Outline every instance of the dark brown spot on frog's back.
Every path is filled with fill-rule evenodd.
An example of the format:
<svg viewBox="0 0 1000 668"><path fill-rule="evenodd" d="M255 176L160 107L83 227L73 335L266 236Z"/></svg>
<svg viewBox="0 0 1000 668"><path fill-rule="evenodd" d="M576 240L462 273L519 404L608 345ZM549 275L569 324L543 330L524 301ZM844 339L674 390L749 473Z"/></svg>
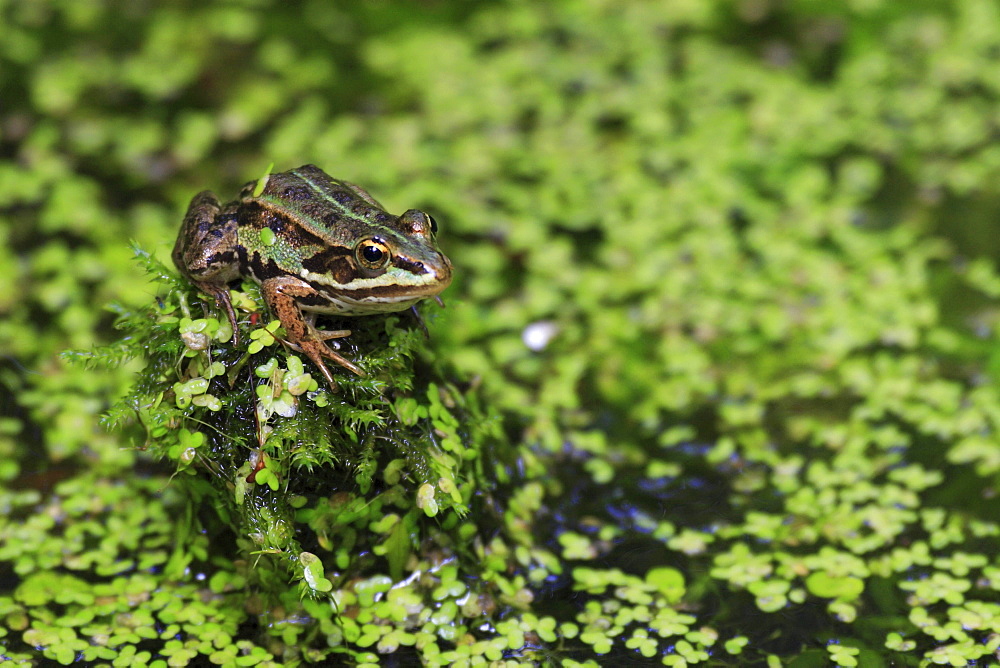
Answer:
<svg viewBox="0 0 1000 668"><path fill-rule="evenodd" d="M299 202L308 200L311 194L311 188L300 182L295 182L283 186L276 196L283 200L291 202Z"/></svg>
<svg viewBox="0 0 1000 668"><path fill-rule="evenodd" d="M337 230L344 224L344 215L339 211L331 211L321 206L317 205L307 212L317 220L321 221L322 225L328 230Z"/></svg>
<svg viewBox="0 0 1000 668"><path fill-rule="evenodd" d="M321 245L325 243L322 239L310 233L299 225L289 225L287 217L256 201L248 201L243 203L240 210L240 217L241 225L248 230L245 234L257 234L261 228L267 227L277 234L288 240L291 245L301 247L308 244Z"/></svg>
<svg viewBox="0 0 1000 668"><path fill-rule="evenodd" d="M316 173L322 174L317 168L313 167L315 172L303 172L303 168L293 171L302 172L302 176L292 172L283 172L270 175L262 194L269 199L283 201L291 203L301 203L308 202L313 198L314 189L303 177L313 181L317 179ZM252 195L252 189L245 196Z"/></svg>
<svg viewBox="0 0 1000 668"><path fill-rule="evenodd" d="M262 218L264 225L272 230L276 235L281 234L286 235L291 233L291 229L286 230L287 227L285 218L269 210L264 212Z"/></svg>
<svg viewBox="0 0 1000 668"><path fill-rule="evenodd" d="M260 228L268 213L260 203L252 200L242 202L239 207L237 215L240 227L245 228L249 227L254 228Z"/></svg>
<svg viewBox="0 0 1000 668"><path fill-rule="evenodd" d="M334 185L333 189L328 193L331 199L343 207L355 213L361 213L372 216L379 214L385 215L385 212L364 199L354 192L338 183Z"/></svg>
<svg viewBox="0 0 1000 668"><path fill-rule="evenodd" d="M279 276L288 273L281 270L273 259L267 258L263 258L259 252L255 251L248 253L245 247L238 247L238 254L241 267L250 272L259 282L271 277Z"/></svg>
<svg viewBox="0 0 1000 668"><path fill-rule="evenodd" d="M333 246L327 248L322 251L302 260L302 266L309 272L328 275L339 284L347 284L358 274L350 250L343 247Z"/></svg>
<svg viewBox="0 0 1000 668"><path fill-rule="evenodd" d="M351 204L356 199L356 195L348 190L340 188L336 188L330 193L333 200L342 205L347 206Z"/></svg>

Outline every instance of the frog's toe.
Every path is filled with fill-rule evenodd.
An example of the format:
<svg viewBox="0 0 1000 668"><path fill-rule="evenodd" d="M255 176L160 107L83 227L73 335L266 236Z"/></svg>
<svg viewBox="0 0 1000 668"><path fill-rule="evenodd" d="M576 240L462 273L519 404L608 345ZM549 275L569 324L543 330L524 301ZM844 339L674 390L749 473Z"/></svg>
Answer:
<svg viewBox="0 0 1000 668"><path fill-rule="evenodd" d="M317 339L323 341L327 341L333 339L345 338L351 335L351 330L314 330L311 331Z"/></svg>
<svg viewBox="0 0 1000 668"><path fill-rule="evenodd" d="M365 371L349 360L329 348L325 343L316 340L300 341L298 345L289 344L305 353L309 358L321 371L332 387L337 387L323 359L324 357L333 360L341 366L359 376L366 376Z"/></svg>
<svg viewBox="0 0 1000 668"><path fill-rule="evenodd" d="M365 371L355 364L332 350L325 346L326 350L325 356L335 361L342 366L358 376L362 377L366 376Z"/></svg>

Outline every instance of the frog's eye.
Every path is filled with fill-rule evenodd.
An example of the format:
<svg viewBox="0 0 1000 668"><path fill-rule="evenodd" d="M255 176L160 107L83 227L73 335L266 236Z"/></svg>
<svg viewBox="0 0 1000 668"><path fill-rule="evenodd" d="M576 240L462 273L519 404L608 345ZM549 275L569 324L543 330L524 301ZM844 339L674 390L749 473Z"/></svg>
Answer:
<svg viewBox="0 0 1000 668"><path fill-rule="evenodd" d="M433 216L427 215L429 221L430 227L432 234L436 234L438 230L438 225L436 221Z"/></svg>
<svg viewBox="0 0 1000 668"><path fill-rule="evenodd" d="M373 271L382 269L386 266L391 258L391 254L387 246L377 239L369 239L361 242L357 247L355 251L356 258L361 267Z"/></svg>

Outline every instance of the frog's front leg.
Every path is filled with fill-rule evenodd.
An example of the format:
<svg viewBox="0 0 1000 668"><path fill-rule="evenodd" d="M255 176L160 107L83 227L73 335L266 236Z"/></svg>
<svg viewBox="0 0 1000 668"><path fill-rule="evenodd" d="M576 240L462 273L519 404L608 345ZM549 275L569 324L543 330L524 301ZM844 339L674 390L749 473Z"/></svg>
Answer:
<svg viewBox="0 0 1000 668"><path fill-rule="evenodd" d="M202 291L214 297L217 304L224 308L233 330L234 344L238 344L238 330L235 314L229 294L227 284L239 277L239 267L236 248L238 244L237 231L238 225L235 205L223 210L216 196L211 191L203 191L192 199L185 217L172 254L173 260L178 269Z"/></svg>
<svg viewBox="0 0 1000 668"><path fill-rule="evenodd" d="M302 280L293 276L280 276L263 281L261 285L262 293L269 307L285 329L288 341L299 348L320 370L331 387L336 387L336 383L323 361L324 357L332 359L345 368L360 376L366 375L362 369L329 348L305 320L299 307L298 300L322 294Z"/></svg>

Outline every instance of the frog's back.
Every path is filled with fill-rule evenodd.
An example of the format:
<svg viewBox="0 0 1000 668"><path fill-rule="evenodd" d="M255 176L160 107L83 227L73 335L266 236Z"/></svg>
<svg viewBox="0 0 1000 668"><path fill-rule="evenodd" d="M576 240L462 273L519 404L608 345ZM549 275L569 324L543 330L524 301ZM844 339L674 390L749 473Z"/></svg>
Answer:
<svg viewBox="0 0 1000 668"><path fill-rule="evenodd" d="M303 230L329 242L340 244L356 238L370 228L390 227L396 218L387 213L368 193L351 183L333 178L314 165L306 165L296 169L270 175L265 186L258 196L253 194L258 182L247 184L241 193L241 207L258 210L262 207L282 217L294 219ZM249 213L242 217L248 221L260 218Z"/></svg>

